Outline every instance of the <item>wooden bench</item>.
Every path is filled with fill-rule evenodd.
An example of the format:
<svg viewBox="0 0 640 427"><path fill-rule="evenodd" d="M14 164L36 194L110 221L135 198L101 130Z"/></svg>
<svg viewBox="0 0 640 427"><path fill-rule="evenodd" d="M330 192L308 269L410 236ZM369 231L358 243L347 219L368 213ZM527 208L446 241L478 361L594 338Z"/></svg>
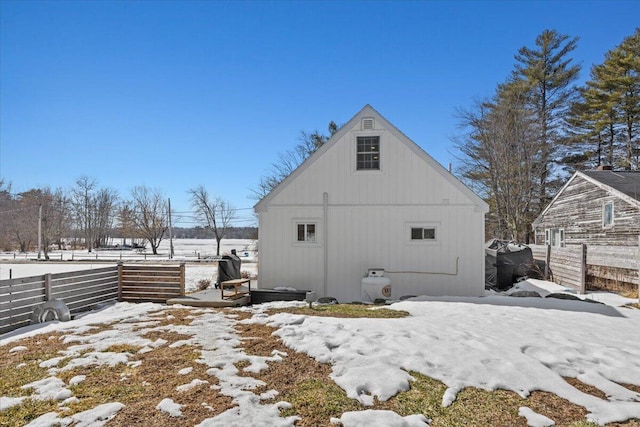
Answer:
<svg viewBox="0 0 640 427"><path fill-rule="evenodd" d="M221 299L225 299L224 288L233 288L234 292L233 295L227 295L227 298L234 299L239 297L250 293L251 287L250 279L246 279L240 278L242 279L236 279L220 282L221 295ZM248 284L248 291L241 291L237 290L244 284Z"/></svg>

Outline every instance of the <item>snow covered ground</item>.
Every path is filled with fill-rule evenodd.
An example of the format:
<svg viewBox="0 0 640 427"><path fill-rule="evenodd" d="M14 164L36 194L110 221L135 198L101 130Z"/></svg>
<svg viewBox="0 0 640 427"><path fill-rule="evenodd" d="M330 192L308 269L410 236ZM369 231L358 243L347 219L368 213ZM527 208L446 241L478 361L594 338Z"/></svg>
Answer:
<svg viewBox="0 0 640 427"><path fill-rule="evenodd" d="M363 406L362 411L346 413L332 421L335 425L354 426L376 425L397 426L426 426L429 420L418 414L404 418L394 412L366 410L376 396L383 400L409 388L412 380L410 370L441 380L448 388L441 404L446 406L455 401L458 392L469 386L490 390L501 389L511 390L524 397L534 390L548 391L586 408L589 420L601 424L640 417L640 395L619 384L640 384L640 310L612 305L553 299L490 296L482 298L444 298L422 297L394 304L389 308L408 311L411 316L398 319L343 319L287 314L267 315L265 308L298 303L272 303L239 309L253 315L245 321L212 309L193 309L192 324L155 327L156 320L170 318L164 305L120 303L65 323L56 322L25 328L0 336L0 346L7 346L12 351L23 351L15 341L30 335L61 332L72 345L60 358L41 361L49 370L49 376L33 386L35 398L53 397L60 401L60 411L37 418L29 426L67 425L81 418L88 425L101 425L123 407L117 401L65 418L63 407L73 396L71 381L66 384L55 376L60 370L79 365L128 362L128 353L105 353L106 349L118 343L141 346L147 353L168 344L160 340L152 341L143 337L146 332L157 330L177 332L192 338L173 344L199 346L199 362L208 365L207 375L217 377L221 393L233 398L234 407L199 424L203 426L238 426L242 425L293 426L297 417L281 418L278 410L289 406L287 402L265 403L265 399L277 395L277 389L257 396L252 390L258 381L246 375L265 369L267 360L276 362L286 359L287 353L275 352L265 357L245 354L234 327L240 323L257 323L271 325L286 346L332 366L332 379ZM180 418L179 391L155 403L157 410ZM583 393L570 385L561 377L574 377L603 391L608 396L605 400ZM523 406L518 413L531 425L551 425L551 420ZM90 324L118 322L111 330L92 333ZM0 410L19 403L21 398L0 397ZM233 364L239 361L249 362L241 376ZM176 366L175 376L189 371L189 366ZM72 359L59 368L64 357ZM547 284L529 283L539 287Z"/></svg>
<svg viewBox="0 0 640 427"><path fill-rule="evenodd" d="M146 250L130 249L125 250L105 249L96 249L90 253L85 250L54 250L49 253L50 259L59 261L124 260L169 260L170 244L169 239L164 239L158 249L158 255L153 255L148 243ZM173 239L174 251L174 261L192 261L213 258L216 254L216 239ZM237 255L248 262L255 262L257 241L250 239L222 239L220 250L221 255L230 254L232 250L236 250ZM16 252L0 252L0 260L14 261L37 260L37 252L20 253ZM113 244L118 244L118 238ZM45 257L42 253L41 259Z"/></svg>
<svg viewBox="0 0 640 427"><path fill-rule="evenodd" d="M14 262L14 253L6 253L0 254L0 280L33 276L107 267L115 264L119 259L120 251L98 251L98 262L92 259L96 254L92 255L85 251L59 251L51 254L51 262L25 262L25 258L30 261L37 258L37 253L19 254ZM188 293L197 290L199 281L203 279L210 280L212 284L217 280L217 264L212 261L197 262L198 258L202 259L206 256L211 256L215 254L215 239L174 239L174 262L186 262L185 288ZM252 277L257 276L257 260L253 249L257 243L253 240L243 239L226 239L221 242L221 254L229 254L234 248L242 262L241 271L245 271ZM132 250L123 251L123 261L141 261L145 259L145 255ZM147 261L151 262L155 259L166 263L169 244L163 240L160 250L161 256L154 258L147 255ZM61 262L53 262L61 258L67 261ZM76 260L85 260L81 262L72 262L72 258Z"/></svg>

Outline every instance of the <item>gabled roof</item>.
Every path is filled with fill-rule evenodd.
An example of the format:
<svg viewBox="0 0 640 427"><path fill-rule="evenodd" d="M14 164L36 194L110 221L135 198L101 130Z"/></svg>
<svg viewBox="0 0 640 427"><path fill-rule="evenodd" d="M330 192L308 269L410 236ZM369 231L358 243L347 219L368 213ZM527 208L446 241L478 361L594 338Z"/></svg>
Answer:
<svg viewBox="0 0 640 427"><path fill-rule="evenodd" d="M485 213L489 210L488 204L478 196L414 142L398 129L371 106L367 104L350 120L344 125L326 142L319 148L286 178L281 182L269 193L264 197L254 206L254 210L258 212L265 209L273 198L281 191L285 188L328 150L350 131L365 117L372 117L400 141L405 144L419 157L422 159L445 179L465 195Z"/></svg>
<svg viewBox="0 0 640 427"><path fill-rule="evenodd" d="M604 170L602 171L576 171L573 175L540 214L532 223L533 226L537 225L557 199L561 196L566 189L577 177L581 177L598 187L610 193L632 205L634 205L640 208L640 171L612 171Z"/></svg>

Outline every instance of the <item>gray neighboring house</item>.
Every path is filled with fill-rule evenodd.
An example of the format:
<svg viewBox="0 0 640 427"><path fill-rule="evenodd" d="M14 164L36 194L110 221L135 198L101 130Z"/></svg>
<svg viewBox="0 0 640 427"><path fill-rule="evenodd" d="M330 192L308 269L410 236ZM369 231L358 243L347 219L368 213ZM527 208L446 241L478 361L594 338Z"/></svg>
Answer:
<svg viewBox="0 0 640 427"><path fill-rule="evenodd" d="M627 171L597 170L595 171L577 171L532 224L535 237L535 243L540 245L563 246L580 244L618 246L638 246L640 233L640 171Z"/></svg>

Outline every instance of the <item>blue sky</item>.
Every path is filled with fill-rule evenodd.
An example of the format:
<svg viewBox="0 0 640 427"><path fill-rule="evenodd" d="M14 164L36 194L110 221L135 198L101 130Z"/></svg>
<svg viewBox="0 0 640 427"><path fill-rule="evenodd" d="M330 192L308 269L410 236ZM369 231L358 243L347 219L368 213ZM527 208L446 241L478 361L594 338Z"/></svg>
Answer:
<svg viewBox="0 0 640 427"><path fill-rule="evenodd" d="M334 1L291 2L287 1L229 2L199 1L0 1L0 177L12 183L14 193L44 186L69 188L81 174L97 179L99 186L115 188L125 199L135 184L161 189L178 212L190 210L187 189L201 185L240 208L252 207L251 191L279 153L294 147L301 131L325 130L330 119L342 124L369 103L444 166L456 162L450 138L457 133L456 108L470 106L474 100L490 95L514 68L514 55L521 46L533 47L536 36L545 28L581 38L572 58L582 65L581 82L588 78L590 66L603 62L604 54L640 26L640 1L432 1L428 2ZM251 222L251 210L244 210L237 226Z"/></svg>

